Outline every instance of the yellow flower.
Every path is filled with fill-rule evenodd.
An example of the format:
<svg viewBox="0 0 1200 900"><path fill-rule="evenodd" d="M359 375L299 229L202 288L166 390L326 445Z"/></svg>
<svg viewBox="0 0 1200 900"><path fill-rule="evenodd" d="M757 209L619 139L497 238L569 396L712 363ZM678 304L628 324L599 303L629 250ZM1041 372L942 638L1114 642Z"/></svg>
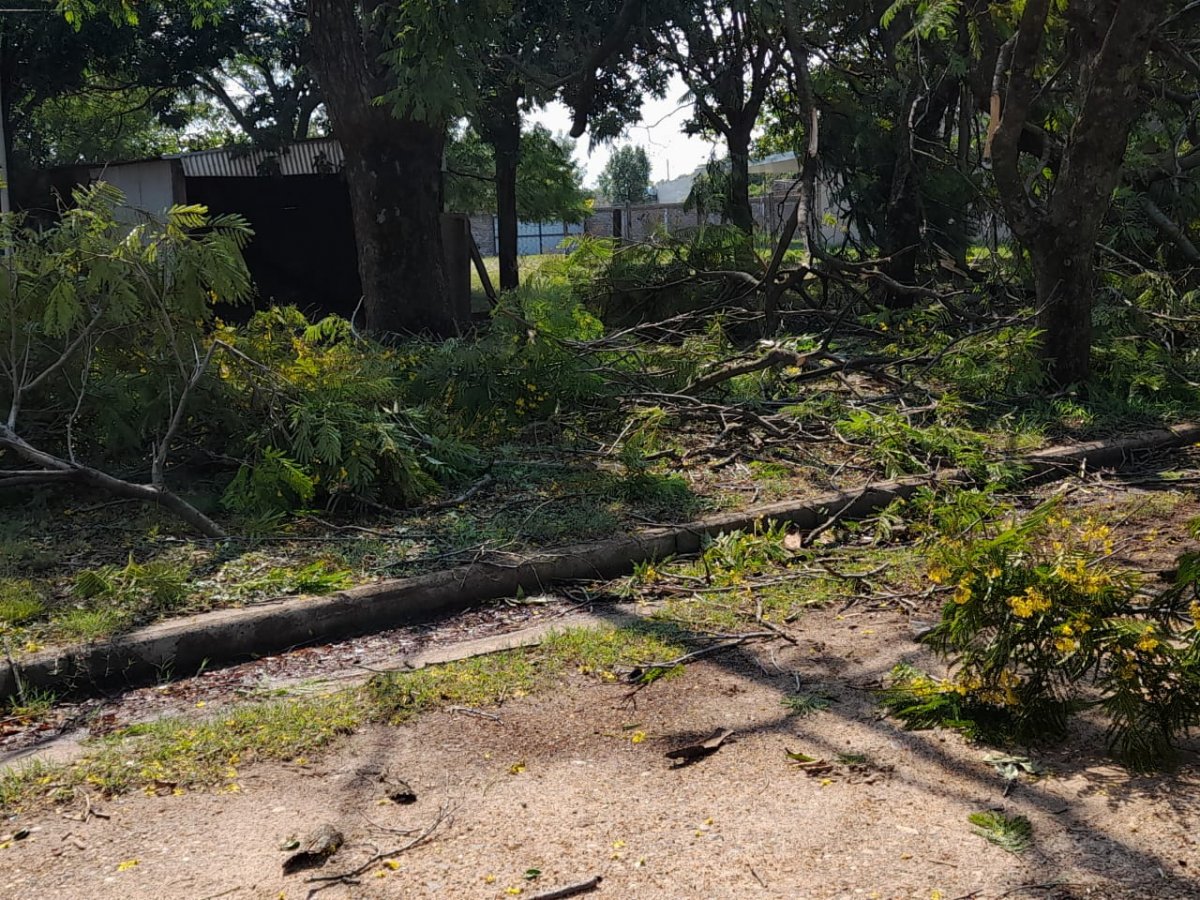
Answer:
<svg viewBox="0 0 1200 900"><path fill-rule="evenodd" d="M1055 646L1058 651L1065 654L1071 653L1078 648L1078 642L1074 639L1068 636L1062 636L1055 641Z"/></svg>
<svg viewBox="0 0 1200 900"><path fill-rule="evenodd" d="M960 605L964 605L972 599L973 591L965 579L956 588L952 598L954 603Z"/></svg>
<svg viewBox="0 0 1200 900"><path fill-rule="evenodd" d="M1200 601L1192 601L1189 607L1189 612L1193 622L1193 628L1200 629Z"/></svg>
<svg viewBox="0 0 1200 900"><path fill-rule="evenodd" d="M931 581L936 584L943 584L951 577L951 573L947 567L941 564L937 564L929 569L928 576Z"/></svg>
<svg viewBox="0 0 1200 900"><path fill-rule="evenodd" d="M986 574L988 578L993 580L998 578L1002 575L1002 571L1000 567L994 564L989 567Z"/></svg>
<svg viewBox="0 0 1200 900"><path fill-rule="evenodd" d="M1154 651L1160 645L1160 641L1154 637L1150 631L1141 636L1136 645L1136 649L1140 651L1149 653Z"/></svg>
<svg viewBox="0 0 1200 900"><path fill-rule="evenodd" d="M1037 588L1032 586L1027 588L1024 595L1016 595L1008 597L1008 602L1014 614L1020 618L1030 618L1036 613L1044 612L1050 609L1052 602Z"/></svg>

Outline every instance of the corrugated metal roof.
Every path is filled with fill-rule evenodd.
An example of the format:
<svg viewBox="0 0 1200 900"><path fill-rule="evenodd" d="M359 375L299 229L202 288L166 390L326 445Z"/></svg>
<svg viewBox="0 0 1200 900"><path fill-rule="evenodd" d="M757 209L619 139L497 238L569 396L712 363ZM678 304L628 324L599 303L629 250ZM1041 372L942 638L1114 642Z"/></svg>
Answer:
<svg viewBox="0 0 1200 900"><path fill-rule="evenodd" d="M326 174L341 171L344 161L343 151L338 141L332 137L289 144L278 151L250 150L239 148L224 148L178 154L171 157L180 160L185 177L254 177L268 174L297 175Z"/></svg>

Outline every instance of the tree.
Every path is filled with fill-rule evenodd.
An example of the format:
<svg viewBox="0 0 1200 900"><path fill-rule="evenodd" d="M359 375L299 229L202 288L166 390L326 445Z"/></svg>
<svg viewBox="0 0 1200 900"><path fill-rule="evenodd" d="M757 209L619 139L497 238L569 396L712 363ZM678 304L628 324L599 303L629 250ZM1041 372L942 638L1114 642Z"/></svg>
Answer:
<svg viewBox="0 0 1200 900"><path fill-rule="evenodd" d="M688 87L695 102L694 115L687 127L689 133L716 133L726 142L730 163L728 214L734 225L748 233L753 232L754 220L749 197L749 158L753 130L781 63L782 23L778 15L760 0L734 0L730 2L698 0L690 14L679 15L660 35L659 52L671 62Z"/></svg>
<svg viewBox="0 0 1200 900"><path fill-rule="evenodd" d="M334 131L343 146L346 179L352 208L367 327L375 333L423 333L446 337L459 331L458 315L448 295L441 231L443 190L441 168L450 103L456 89L453 73L437 68L439 48L455 51L454 34L466 33L459 23L442 23L449 29L438 42L420 40L439 24L437 11L418 2L388 8L376 0L358 6L339 0L310 0L309 9L311 56ZM397 71L408 78L398 84Z"/></svg>
<svg viewBox="0 0 1200 900"><path fill-rule="evenodd" d="M519 218L535 221L559 220L577 222L586 217L590 207L582 185L582 174L572 156L574 143L570 138L553 136L544 126L538 125L522 133L520 160L516 182L516 205ZM495 213L497 206L496 164L493 149L473 129L467 128L452 137L447 146L447 179L446 202L449 210L466 213Z"/></svg>
<svg viewBox="0 0 1200 900"><path fill-rule="evenodd" d="M287 142L306 139L325 124L320 113L322 100L307 58L307 0L280 0L267 4L257 0L234 0L221 16L232 21L238 30L231 57L218 68L197 74L195 82L202 91L213 99L242 133L256 145L276 149Z"/></svg>
<svg viewBox="0 0 1200 900"><path fill-rule="evenodd" d="M117 112L101 95L114 94L133 101L126 109L141 105L168 128L181 126L196 74L212 70L229 55L238 38L238 27L229 17L195 19L191 0L163 0L138 5L135 17L114 7L115 16L96 13L96 4L87 6L94 13L84 20L69 4L63 4L72 19L52 14L0 14L0 86L15 190L21 188L20 174L58 154L33 127L35 118L56 115L46 104L92 103Z"/></svg>
<svg viewBox="0 0 1200 900"><path fill-rule="evenodd" d="M538 0L504 7L485 40L486 45L472 53L483 61L476 77L479 93L470 117L480 135L492 146L496 167L496 200L500 287L505 290L517 287L518 171L524 151L520 118L527 110L557 97L575 108L575 137L589 126L593 143L616 136L639 115L643 95L660 93L665 82L661 68L644 64L653 22L661 21L672 3L656 3L651 11L645 3L626 0ZM592 49L597 34L610 29L598 48ZM587 59L584 70L579 72L579 58Z"/></svg>
<svg viewBox="0 0 1200 900"><path fill-rule="evenodd" d="M598 179L598 185L601 191L612 203L628 207L633 204L645 202L649 194L651 164L644 148L639 145L627 145L616 148L611 155Z"/></svg>
<svg viewBox="0 0 1200 900"><path fill-rule="evenodd" d="M58 223L46 229L27 227L16 213L0 218L0 411L0 459L9 464L0 470L0 489L32 485L73 485L101 489L121 497L159 504L209 536L222 536L220 527L166 487L166 459L187 419L189 399L207 373L217 346L203 335L217 301L238 302L250 294L250 280L241 253L251 231L237 216L208 217L200 207L174 207L163 222L141 224L131 230L116 219L115 210L125 200L118 190L102 183L75 193L72 208L64 210ZM77 430L82 419L120 416L118 405L135 405L128 418L140 424L118 430L150 463L149 482L135 482L107 474L93 460L107 448L82 440ZM139 379L154 379L154 390L141 396L153 398L142 406L136 386Z"/></svg>
<svg viewBox="0 0 1200 900"><path fill-rule="evenodd" d="M1061 386L1082 385L1089 379L1092 336L1092 310L1095 286L1094 261L1096 241L1118 183L1131 129L1143 108L1139 100L1148 55L1167 6L1166 0L1092 0L1070 4L1065 18L1050 17L1051 0L1028 0L996 68L997 95L1003 86L1003 100L991 147L995 181L1011 230L1028 252L1033 268L1043 346L1052 379ZM1022 137L1028 125L1039 126L1038 99L1054 73L1048 71L1048 45L1056 36L1063 41L1062 70L1073 82L1069 106L1071 129L1062 135L1061 162L1055 170L1038 161L1023 166Z"/></svg>

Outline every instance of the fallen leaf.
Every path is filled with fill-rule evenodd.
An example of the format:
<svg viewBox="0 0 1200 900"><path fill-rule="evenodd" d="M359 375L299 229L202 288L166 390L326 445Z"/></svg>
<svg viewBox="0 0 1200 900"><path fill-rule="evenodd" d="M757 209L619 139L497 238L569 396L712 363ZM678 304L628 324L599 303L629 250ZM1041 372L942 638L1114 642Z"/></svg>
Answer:
<svg viewBox="0 0 1200 900"><path fill-rule="evenodd" d="M526 765L524 761L520 761L512 764L509 768L509 774L514 775L520 774L526 771Z"/></svg>
<svg viewBox="0 0 1200 900"><path fill-rule="evenodd" d="M139 865L139 861L136 859L121 861L117 866L117 871L122 872L127 871L136 867Z"/></svg>

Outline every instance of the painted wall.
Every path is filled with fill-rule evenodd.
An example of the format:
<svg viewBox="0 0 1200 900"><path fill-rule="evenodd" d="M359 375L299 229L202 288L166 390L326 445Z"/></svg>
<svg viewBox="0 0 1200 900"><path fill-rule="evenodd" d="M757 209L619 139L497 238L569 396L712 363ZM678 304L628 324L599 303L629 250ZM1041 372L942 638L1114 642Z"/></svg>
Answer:
<svg viewBox="0 0 1200 900"><path fill-rule="evenodd" d="M95 167L88 170L91 181L104 181L121 190L126 198L125 206L118 210L118 219L129 224L137 224L145 221L148 216L159 218L173 205L184 202L185 197L181 170L177 161L162 159L109 167Z"/></svg>

